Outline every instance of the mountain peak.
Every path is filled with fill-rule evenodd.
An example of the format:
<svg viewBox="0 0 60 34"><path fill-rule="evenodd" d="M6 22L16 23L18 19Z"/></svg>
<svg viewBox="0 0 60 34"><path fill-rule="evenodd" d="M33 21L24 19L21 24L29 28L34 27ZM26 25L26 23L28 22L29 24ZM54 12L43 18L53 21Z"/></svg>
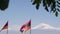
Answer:
<svg viewBox="0 0 60 34"><path fill-rule="evenodd" d="M41 23L36 26L31 29L42 29L45 30L43 29L52 30L60 30L60 28L54 27L48 24L44 23Z"/></svg>

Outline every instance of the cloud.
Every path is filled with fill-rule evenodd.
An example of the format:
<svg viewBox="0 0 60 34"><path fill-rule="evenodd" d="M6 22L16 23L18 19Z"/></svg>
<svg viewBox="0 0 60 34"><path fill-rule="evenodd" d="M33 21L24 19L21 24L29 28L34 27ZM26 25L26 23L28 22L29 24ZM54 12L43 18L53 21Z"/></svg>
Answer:
<svg viewBox="0 0 60 34"><path fill-rule="evenodd" d="M38 29L49 30L59 30L60 32L60 27L54 27L48 24L42 23L40 23L40 24L32 28L33 29Z"/></svg>

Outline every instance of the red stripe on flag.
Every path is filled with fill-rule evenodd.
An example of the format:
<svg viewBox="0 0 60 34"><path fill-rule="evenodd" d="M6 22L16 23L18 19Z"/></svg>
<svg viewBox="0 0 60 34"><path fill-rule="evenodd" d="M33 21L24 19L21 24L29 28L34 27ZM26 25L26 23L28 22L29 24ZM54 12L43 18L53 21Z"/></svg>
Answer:
<svg viewBox="0 0 60 34"><path fill-rule="evenodd" d="M29 20L23 24L20 29L20 30L22 33L28 31L31 27L31 20Z"/></svg>

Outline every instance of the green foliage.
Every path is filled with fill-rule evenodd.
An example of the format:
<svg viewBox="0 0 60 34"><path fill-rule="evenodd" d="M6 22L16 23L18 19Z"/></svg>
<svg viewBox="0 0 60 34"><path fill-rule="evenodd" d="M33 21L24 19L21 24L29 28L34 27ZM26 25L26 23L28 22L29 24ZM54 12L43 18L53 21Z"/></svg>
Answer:
<svg viewBox="0 0 60 34"><path fill-rule="evenodd" d="M43 7L44 7L46 11L55 13L56 18L58 16L58 12L60 12L60 0L34 0L32 4L35 5L36 5L36 9L38 10L41 3L42 1ZM4 10L8 8L9 0L0 0L0 10ZM50 10L48 9L50 6ZM31 1L32 1L33 0L31 0Z"/></svg>
<svg viewBox="0 0 60 34"><path fill-rule="evenodd" d="M58 16L58 12L60 12L60 0L34 0L32 4L35 5L36 3L36 9L39 9L39 7L42 1L43 7L44 7L46 11L55 13L56 18ZM47 8L50 7L50 10Z"/></svg>
<svg viewBox="0 0 60 34"><path fill-rule="evenodd" d="M36 8L38 11L41 1L42 0L33 0L35 1L31 4L35 5L36 3Z"/></svg>
<svg viewBox="0 0 60 34"><path fill-rule="evenodd" d="M58 16L58 12L56 12L55 14L56 18Z"/></svg>
<svg viewBox="0 0 60 34"><path fill-rule="evenodd" d="M8 8L9 0L0 0L0 10L6 10L4 9Z"/></svg>

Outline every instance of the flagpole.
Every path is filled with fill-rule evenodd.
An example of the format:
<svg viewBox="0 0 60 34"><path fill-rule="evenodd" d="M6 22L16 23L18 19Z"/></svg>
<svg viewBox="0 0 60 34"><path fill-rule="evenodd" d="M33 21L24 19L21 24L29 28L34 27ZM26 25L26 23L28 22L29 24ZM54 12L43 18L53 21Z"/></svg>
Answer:
<svg viewBox="0 0 60 34"><path fill-rule="evenodd" d="M2 31L1 29L0 32Z"/></svg>
<svg viewBox="0 0 60 34"><path fill-rule="evenodd" d="M31 28L30 29L30 34L31 34ZM31 25L29 26L31 27Z"/></svg>
<svg viewBox="0 0 60 34"><path fill-rule="evenodd" d="M31 28L30 30L30 34L31 34Z"/></svg>
<svg viewBox="0 0 60 34"><path fill-rule="evenodd" d="M7 29L7 34L8 34L8 27Z"/></svg>
<svg viewBox="0 0 60 34"><path fill-rule="evenodd" d="M8 28L7 30L7 34L8 34Z"/></svg>

